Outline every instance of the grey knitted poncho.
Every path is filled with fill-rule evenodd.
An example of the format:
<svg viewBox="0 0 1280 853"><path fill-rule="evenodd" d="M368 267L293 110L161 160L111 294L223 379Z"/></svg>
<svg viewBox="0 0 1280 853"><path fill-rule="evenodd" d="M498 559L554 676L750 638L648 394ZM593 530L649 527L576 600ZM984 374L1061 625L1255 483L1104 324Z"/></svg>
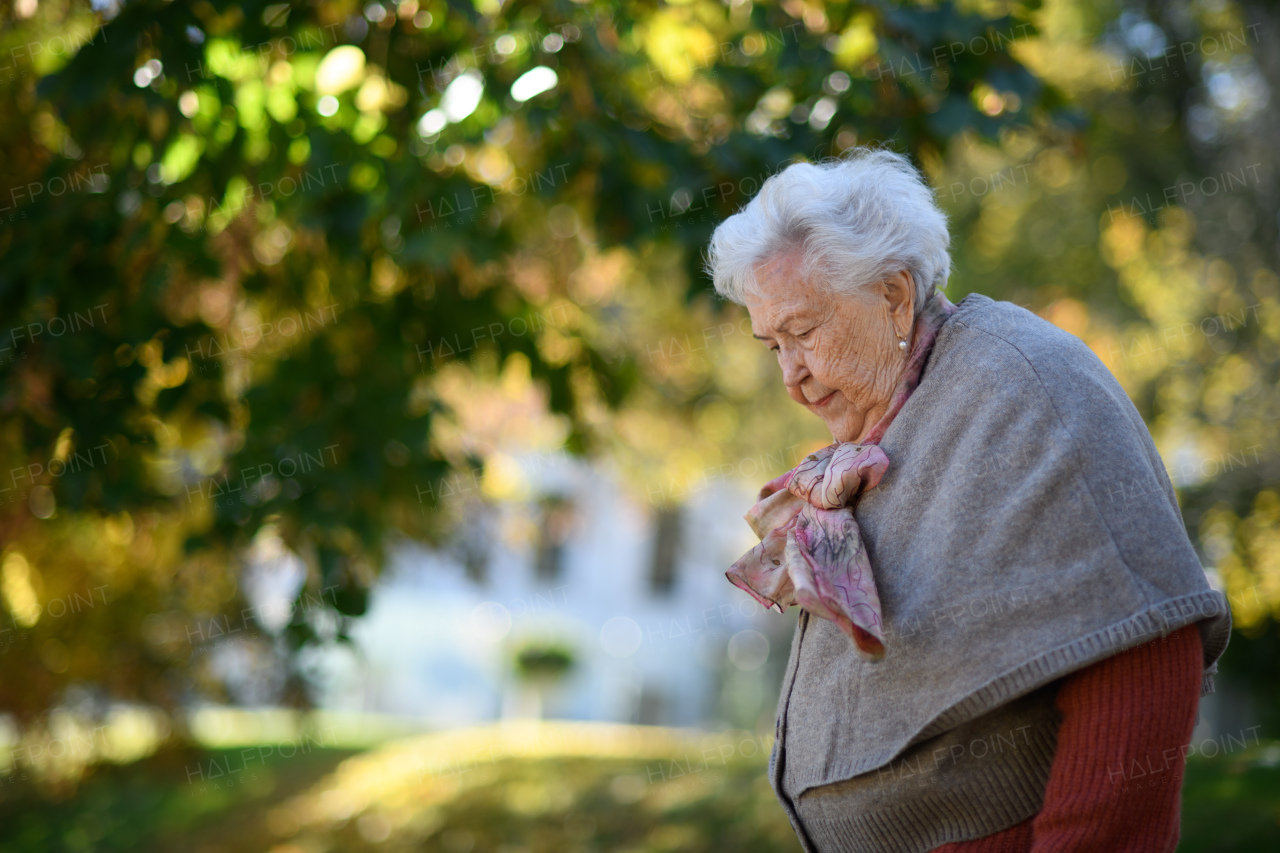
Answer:
<svg viewBox="0 0 1280 853"><path fill-rule="evenodd" d="M841 814L837 849L924 850L928 839L957 838L945 774L931 780L926 798L900 802L883 768L914 745L952 731L1080 668L1195 622L1203 640L1206 693L1230 632L1229 610L1224 594L1212 589L1187 534L1170 481L1143 420L1117 381L1083 342L1016 305L971 293L942 326L919 383L878 443L890 462L882 479L859 497L853 512L874 576L883 623L883 658L870 660L835 622L801 615L782 687L770 779L807 850L818 849L798 819L793 800L816 787L861 777L866 795L848 802L875 802L875 814ZM989 813L1000 813L1007 789L1036 786L1048 767L1002 781L999 761L985 765L982 799ZM1052 740L1037 761L1051 761ZM1034 806L1036 791L1030 789L1021 800Z"/></svg>

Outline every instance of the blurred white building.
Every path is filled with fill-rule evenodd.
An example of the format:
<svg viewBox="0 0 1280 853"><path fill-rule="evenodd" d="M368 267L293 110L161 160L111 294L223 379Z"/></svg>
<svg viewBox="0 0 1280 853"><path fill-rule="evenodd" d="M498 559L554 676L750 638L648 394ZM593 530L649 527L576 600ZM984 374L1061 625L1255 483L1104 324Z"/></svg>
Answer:
<svg viewBox="0 0 1280 853"><path fill-rule="evenodd" d="M725 579L724 571L756 541L742 518L759 484L705 482L685 490L685 503L673 508L630 500L608 470L568 457L530 456L517 461L528 488L525 499L485 503L476 499L479 490L458 482L442 484L441 500L465 501L467 521L452 548L432 551L415 545L401 548L373 593L370 610L354 631L360 655L324 703L347 710L415 716L430 725L456 725L513 716L538 716L669 725L730 724L769 728L796 613L770 614ZM561 676L519 672L515 662L521 651L553 668L564 651L571 662Z"/></svg>
<svg viewBox="0 0 1280 853"><path fill-rule="evenodd" d="M723 480L686 484L679 503L633 500L605 467L564 456L531 455L511 461L523 489L520 499L481 501L479 483L456 480L436 485L438 498L463 511L464 523L449 548L401 547L373 590L369 612L354 624L355 653L343 654L332 647L314 660L321 706L330 710L393 715L412 727L443 727L530 716L684 726L730 725L760 731L770 730L797 610L780 615L766 611L725 579L724 571L756 541L742 517L759 483ZM257 558L269 569L249 574L248 589L260 622L277 633L287 622L306 569L269 537ZM1250 733L1257 718L1245 691L1220 674L1217 693L1202 698L1194 741ZM570 663L560 676L521 675L515 661L522 650L553 665L562 651ZM234 676L255 672L245 646L227 642L219 671ZM261 688L265 696L278 686L278 674ZM792 460L766 460L773 469Z"/></svg>

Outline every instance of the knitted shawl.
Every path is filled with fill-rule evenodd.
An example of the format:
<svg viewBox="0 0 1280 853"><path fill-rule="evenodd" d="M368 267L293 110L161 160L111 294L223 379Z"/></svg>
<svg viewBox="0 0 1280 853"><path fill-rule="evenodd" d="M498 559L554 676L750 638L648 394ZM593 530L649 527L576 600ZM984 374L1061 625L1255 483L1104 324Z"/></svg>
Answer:
<svg viewBox="0 0 1280 853"><path fill-rule="evenodd" d="M875 568L883 657L870 661L831 618L799 619L779 700L778 735L770 773L777 791L783 766L790 795L881 768L909 746L956 727L1076 670L1189 624L1196 624L1203 639L1206 693L1232 627L1226 596L1211 586L1186 530L1171 482L1148 430L1123 388L1085 343L1017 305L970 293L944 322L915 389L879 440L879 448L893 464L853 508L860 542L855 546ZM862 629L870 634L876 625L868 616Z"/></svg>
<svg viewBox="0 0 1280 853"><path fill-rule="evenodd" d="M744 517L762 542L725 572L730 581L754 597L763 606L781 613L794 604L835 624L854 641L857 652L870 660L878 660L884 653L881 607L872 571L852 510L860 493L877 485L890 465L878 443L916 386L943 322L957 309L940 291L927 302L916 321L913 348L891 398L889 409L868 433L863 443L836 442L807 457L801 464L762 487L757 502Z"/></svg>

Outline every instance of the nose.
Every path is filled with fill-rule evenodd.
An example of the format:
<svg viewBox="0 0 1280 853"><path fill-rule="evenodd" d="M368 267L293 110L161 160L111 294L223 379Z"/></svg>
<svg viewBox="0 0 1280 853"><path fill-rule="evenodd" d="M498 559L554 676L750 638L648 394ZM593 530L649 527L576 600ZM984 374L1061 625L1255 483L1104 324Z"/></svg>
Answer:
<svg viewBox="0 0 1280 853"><path fill-rule="evenodd" d="M782 369L784 384L790 389L799 387L810 375L804 362L801 352L794 348L783 346L779 352L779 363Z"/></svg>

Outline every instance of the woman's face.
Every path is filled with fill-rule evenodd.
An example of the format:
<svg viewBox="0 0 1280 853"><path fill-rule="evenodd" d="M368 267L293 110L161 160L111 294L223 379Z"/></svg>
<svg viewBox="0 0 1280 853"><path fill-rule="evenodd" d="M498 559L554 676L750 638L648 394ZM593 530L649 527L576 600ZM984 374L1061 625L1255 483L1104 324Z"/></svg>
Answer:
<svg viewBox="0 0 1280 853"><path fill-rule="evenodd" d="M799 275L796 255L789 253L778 256L757 268L758 293L744 298L754 334L776 353L790 397L824 420L835 441L859 441L886 412L894 389L905 367L912 342L914 288L910 273L901 272L853 297L840 296ZM899 348L899 338L907 339L908 349Z"/></svg>

